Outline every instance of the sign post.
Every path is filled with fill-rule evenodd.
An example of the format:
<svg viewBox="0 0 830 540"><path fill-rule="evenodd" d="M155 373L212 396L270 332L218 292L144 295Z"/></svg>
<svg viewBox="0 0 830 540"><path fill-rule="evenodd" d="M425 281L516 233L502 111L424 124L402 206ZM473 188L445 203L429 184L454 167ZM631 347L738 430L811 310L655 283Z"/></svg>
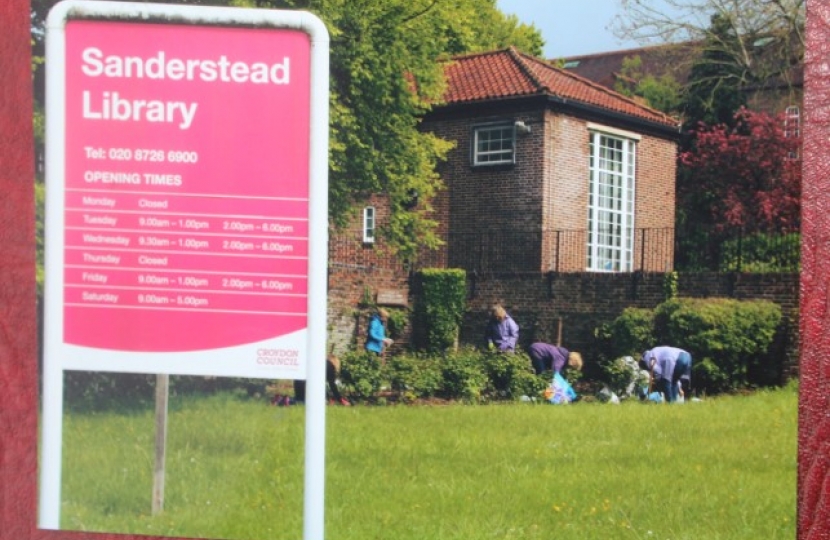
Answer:
<svg viewBox="0 0 830 540"><path fill-rule="evenodd" d="M158 515L164 510L165 466L169 391L169 374L157 374L156 378L155 401L155 427L156 431L155 438L154 465L152 500L152 515Z"/></svg>
<svg viewBox="0 0 830 540"><path fill-rule="evenodd" d="M328 106L328 33L319 19L306 12L76 0L66 0L51 10L47 26L47 193L44 376L40 518L41 528L59 529L63 371L74 370L307 380L305 538L322 538L325 410Z"/></svg>

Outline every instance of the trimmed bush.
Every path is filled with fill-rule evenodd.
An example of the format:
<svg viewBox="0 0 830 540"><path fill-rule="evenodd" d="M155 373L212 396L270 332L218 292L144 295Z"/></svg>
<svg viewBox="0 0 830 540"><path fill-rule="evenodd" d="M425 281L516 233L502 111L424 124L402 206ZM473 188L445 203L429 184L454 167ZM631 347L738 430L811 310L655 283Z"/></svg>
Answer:
<svg viewBox="0 0 830 540"><path fill-rule="evenodd" d="M340 378L347 396L358 401L376 401L383 382L387 382L404 402L410 402L416 399L433 397L477 403L485 401L517 399L521 396L540 396L550 381L549 373L537 378L530 366L530 360L524 353L506 354L483 352L469 348L453 353L447 353L443 356L413 355L399 355L388 358L385 366L381 366L379 356L362 351L346 353L341 360Z"/></svg>
<svg viewBox="0 0 830 540"><path fill-rule="evenodd" d="M488 352L481 354L481 359L485 372L488 377L488 395L494 399L517 399L522 396L539 397L552 379L536 375L532 367L529 356L522 352L508 353Z"/></svg>
<svg viewBox="0 0 830 540"><path fill-rule="evenodd" d="M383 370L384 379L389 381L391 389L397 392L406 401L410 401L415 398L425 398L437 395L442 387L442 368L440 359L424 355L403 354L389 358Z"/></svg>
<svg viewBox="0 0 830 540"><path fill-rule="evenodd" d="M466 274L464 270L458 269L424 269L420 274L422 293L416 306L416 315L423 330L424 347L429 351L441 353L456 346L459 329L466 309Z"/></svg>
<svg viewBox="0 0 830 540"><path fill-rule="evenodd" d="M615 371L614 360L624 356L631 356L638 360L644 351L654 346L654 310L649 309L628 307L624 310L620 316L610 323L604 324L597 328L594 333L598 340L600 351L598 361L600 372L600 376L604 382L610 383Z"/></svg>
<svg viewBox="0 0 830 540"><path fill-rule="evenodd" d="M488 378L484 370L481 360L481 353L473 349L465 348L455 353L446 355L441 361L442 375L442 395L448 399L458 399L470 402L479 402L488 383Z"/></svg>
<svg viewBox="0 0 830 540"><path fill-rule="evenodd" d="M341 358L340 379L345 391L350 396L362 400L374 399L380 390L382 382L380 356L366 351L350 351Z"/></svg>
<svg viewBox="0 0 830 540"><path fill-rule="evenodd" d="M703 299L675 298L662 303L653 310L634 308L628 308L615 320L596 329L595 333L600 342L601 352L599 360L602 380L612 387L618 386L622 375L615 359L630 355L638 361L643 351L659 345L673 345L689 351L693 358L693 386L696 390L714 394L748 388L768 383L770 372L777 372L782 360L773 354L772 346L782 318L781 307L767 300L743 301L721 298Z"/></svg>
<svg viewBox="0 0 830 540"><path fill-rule="evenodd" d="M713 299L677 299L666 302L655 309L655 333L660 342L677 344L691 353L694 360L693 375L697 377L695 387L703 386L709 392L731 391L752 386L756 381L749 380L751 370L764 371L768 362L773 361L770 349L782 318L780 306L768 301L743 301L717 298Z"/></svg>

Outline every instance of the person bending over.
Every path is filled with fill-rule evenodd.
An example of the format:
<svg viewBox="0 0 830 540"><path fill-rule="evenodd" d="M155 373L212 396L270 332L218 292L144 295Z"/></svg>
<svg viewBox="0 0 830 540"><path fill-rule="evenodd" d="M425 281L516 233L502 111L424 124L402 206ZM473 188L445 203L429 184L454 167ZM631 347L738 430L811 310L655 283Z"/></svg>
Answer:
<svg viewBox="0 0 830 540"><path fill-rule="evenodd" d="M659 346L644 352L639 364L641 368L650 372L649 395L653 391L661 392L665 402L672 403L678 401L678 396L688 393L690 389L692 357L686 350L669 346Z"/></svg>
<svg viewBox="0 0 830 540"><path fill-rule="evenodd" d="M563 347L541 342L535 342L529 346L528 351L534 370L537 375L547 371L551 371L561 374L566 367L577 370L581 370L583 364L581 355L577 352L572 352Z"/></svg>

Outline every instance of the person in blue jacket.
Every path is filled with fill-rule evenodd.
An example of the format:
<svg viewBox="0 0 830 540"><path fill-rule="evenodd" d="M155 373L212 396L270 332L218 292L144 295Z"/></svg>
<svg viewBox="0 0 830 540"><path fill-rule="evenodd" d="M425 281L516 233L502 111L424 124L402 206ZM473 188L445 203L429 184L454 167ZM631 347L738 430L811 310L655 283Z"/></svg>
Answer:
<svg viewBox="0 0 830 540"><path fill-rule="evenodd" d="M381 355L385 349L393 343L392 339L386 337L385 325L388 319L388 313L385 309L381 308L371 316L367 331L367 336L365 345L365 349L370 352Z"/></svg>
<svg viewBox="0 0 830 540"><path fill-rule="evenodd" d="M510 316L501 304L495 303L491 308L491 316L485 331L485 341L488 349L494 349L501 352L514 352L518 341L519 333L519 326Z"/></svg>

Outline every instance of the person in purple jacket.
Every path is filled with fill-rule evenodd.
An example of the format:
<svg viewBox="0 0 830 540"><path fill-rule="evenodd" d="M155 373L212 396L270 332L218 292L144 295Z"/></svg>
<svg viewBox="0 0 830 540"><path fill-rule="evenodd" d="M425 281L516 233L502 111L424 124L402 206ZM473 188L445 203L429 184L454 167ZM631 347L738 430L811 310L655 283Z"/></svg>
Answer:
<svg viewBox="0 0 830 540"><path fill-rule="evenodd" d="M690 389L692 356L686 350L669 346L659 346L644 352L639 364L642 369L649 371L650 375L650 384L649 395L652 390L662 393L665 402L672 403L677 401L681 393L687 394Z"/></svg>
<svg viewBox="0 0 830 540"><path fill-rule="evenodd" d="M493 349L503 352L514 352L519 336L519 327L515 321L509 315L501 304L495 303L491 308L491 317L487 324L485 334L485 342L488 349Z"/></svg>
<svg viewBox="0 0 830 540"><path fill-rule="evenodd" d="M578 370L582 370L582 358L579 352L572 352L562 346L557 346L542 342L535 342L528 347L528 355L530 356L533 367L537 375L547 371L551 371L561 374L563 369L566 367Z"/></svg>

